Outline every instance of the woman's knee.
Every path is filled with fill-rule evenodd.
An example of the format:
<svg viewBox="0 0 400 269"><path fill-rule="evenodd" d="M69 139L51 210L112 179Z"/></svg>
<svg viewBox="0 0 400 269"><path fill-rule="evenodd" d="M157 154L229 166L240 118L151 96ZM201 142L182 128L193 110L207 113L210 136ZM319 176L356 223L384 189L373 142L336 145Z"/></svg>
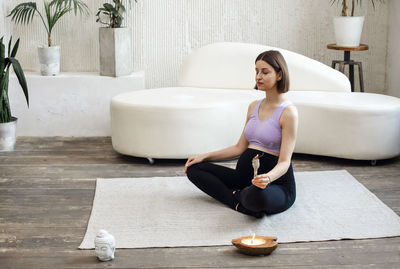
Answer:
<svg viewBox="0 0 400 269"><path fill-rule="evenodd" d="M258 211L262 211L262 209L266 206L265 203L265 198L264 189L259 188L253 185L252 185L243 189L240 193L240 201L244 207L245 207L250 210L258 212Z"/></svg>
<svg viewBox="0 0 400 269"><path fill-rule="evenodd" d="M194 165L190 165L192 166L187 167L187 171L186 172L187 176L189 179L192 178L196 170L196 164Z"/></svg>
<svg viewBox="0 0 400 269"><path fill-rule="evenodd" d="M202 165L205 163L197 163L192 165L188 167L187 166L187 170L186 173L188 178L190 179L197 176L195 175L200 171L202 170Z"/></svg>
<svg viewBox="0 0 400 269"><path fill-rule="evenodd" d="M186 173L189 177L190 174L193 174L193 172L199 169L199 163L194 163L196 164L193 164L186 169Z"/></svg>
<svg viewBox="0 0 400 269"><path fill-rule="evenodd" d="M241 201L242 205L250 210L257 212L264 211L268 214L278 213L283 211L287 209L288 203L288 199L287 195L281 187L274 185L269 186L265 189L261 189L253 185L243 189L243 196L241 193Z"/></svg>

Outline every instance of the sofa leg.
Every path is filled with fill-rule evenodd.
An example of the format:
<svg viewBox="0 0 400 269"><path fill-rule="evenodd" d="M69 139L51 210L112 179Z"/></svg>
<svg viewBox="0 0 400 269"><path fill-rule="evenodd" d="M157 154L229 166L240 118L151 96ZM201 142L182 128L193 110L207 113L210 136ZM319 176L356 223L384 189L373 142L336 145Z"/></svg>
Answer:
<svg viewBox="0 0 400 269"><path fill-rule="evenodd" d="M377 160L371 160L371 166L375 166L377 164Z"/></svg>
<svg viewBox="0 0 400 269"><path fill-rule="evenodd" d="M151 165L153 165L155 161L154 160L153 158L147 157L148 160Z"/></svg>

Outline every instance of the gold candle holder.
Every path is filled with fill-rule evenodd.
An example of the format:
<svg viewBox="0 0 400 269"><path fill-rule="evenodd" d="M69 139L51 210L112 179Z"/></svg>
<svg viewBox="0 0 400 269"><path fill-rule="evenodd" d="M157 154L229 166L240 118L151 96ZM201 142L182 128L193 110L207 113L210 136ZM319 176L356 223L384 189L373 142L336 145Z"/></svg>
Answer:
<svg viewBox="0 0 400 269"><path fill-rule="evenodd" d="M254 236L249 236L238 238L232 240L232 244L240 251L245 254L250 255L256 256L259 255L268 255L276 249L278 244L277 241L277 237L259 236L252 235Z"/></svg>

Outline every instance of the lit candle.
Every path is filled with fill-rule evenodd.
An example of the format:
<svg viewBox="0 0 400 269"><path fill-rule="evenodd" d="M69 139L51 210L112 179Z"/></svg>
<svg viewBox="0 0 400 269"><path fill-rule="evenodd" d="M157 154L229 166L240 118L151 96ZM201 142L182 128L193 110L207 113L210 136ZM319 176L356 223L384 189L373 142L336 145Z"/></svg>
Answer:
<svg viewBox="0 0 400 269"><path fill-rule="evenodd" d="M244 244L252 246L262 245L266 243L267 242L263 239L259 238L255 238L255 233L254 233L252 238L249 238L243 239L240 241Z"/></svg>

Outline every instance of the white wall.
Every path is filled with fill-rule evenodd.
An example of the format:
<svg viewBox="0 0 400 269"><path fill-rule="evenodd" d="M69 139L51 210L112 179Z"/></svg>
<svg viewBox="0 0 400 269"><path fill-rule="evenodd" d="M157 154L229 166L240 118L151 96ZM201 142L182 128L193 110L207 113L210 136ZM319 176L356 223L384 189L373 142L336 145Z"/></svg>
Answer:
<svg viewBox="0 0 400 269"><path fill-rule="evenodd" d="M213 42L226 41L257 43L284 48L300 53L330 65L332 59L341 59L344 53L326 49L327 43L334 43L332 17L340 14L340 5L330 6L330 0L245 0L138 0L138 4L132 3L133 9L129 12L128 25L132 26L134 49L134 71L144 70L146 75L146 88L176 85L178 72L184 58L191 50ZM62 71L98 71L98 31L99 25L95 23L95 14L103 1L97 0L87 1L92 13L89 18L81 18L68 15L59 22L53 34L54 43L62 45ZM353 59L363 61L366 92L384 92L386 88L386 72L387 36L389 7L396 1L387 0L385 5L376 1L377 9L374 11L369 1L364 2L362 8L357 9L359 15L366 15L365 26L361 41L371 46L368 51L352 53ZM46 35L40 20L37 17L32 25L12 25L13 37L21 37L21 48L18 56L25 70L39 70L36 47L46 42ZM12 7L23 0L14 0ZM40 7L43 0L37 0Z"/></svg>
<svg viewBox="0 0 400 269"><path fill-rule="evenodd" d="M3 3L0 2L0 37L4 36L6 34L5 23L5 19L3 9Z"/></svg>
<svg viewBox="0 0 400 269"><path fill-rule="evenodd" d="M400 69L400 7L400 1L392 0L390 3L389 29L388 42L387 67L387 83L388 85L387 94L393 96L400 97L400 75L399 77Z"/></svg>
<svg viewBox="0 0 400 269"><path fill-rule="evenodd" d="M7 44L8 44L10 33L10 29L11 25L9 20L7 18L6 20L5 14L7 13L7 9L11 2L11 0L0 0L0 38L3 37L4 37L3 41L6 46L6 53L7 55L8 48Z"/></svg>

